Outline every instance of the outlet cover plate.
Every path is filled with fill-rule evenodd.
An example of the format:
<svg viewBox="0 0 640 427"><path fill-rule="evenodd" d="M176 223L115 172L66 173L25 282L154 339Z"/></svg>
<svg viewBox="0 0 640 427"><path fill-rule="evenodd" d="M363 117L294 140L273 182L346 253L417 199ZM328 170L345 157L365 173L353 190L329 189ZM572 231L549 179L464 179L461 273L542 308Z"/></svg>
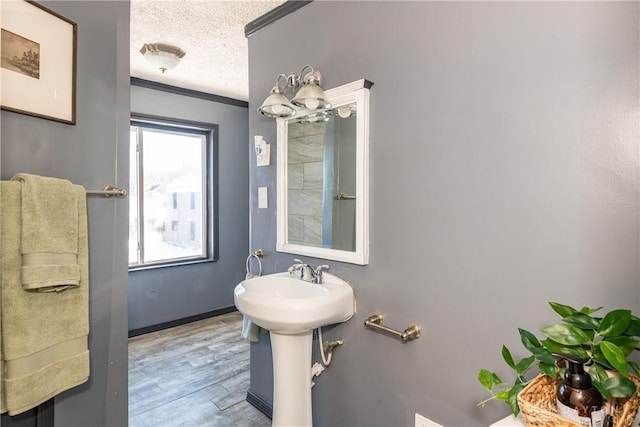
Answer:
<svg viewBox="0 0 640 427"><path fill-rule="evenodd" d="M417 413L415 413L415 427L443 427L443 426Z"/></svg>

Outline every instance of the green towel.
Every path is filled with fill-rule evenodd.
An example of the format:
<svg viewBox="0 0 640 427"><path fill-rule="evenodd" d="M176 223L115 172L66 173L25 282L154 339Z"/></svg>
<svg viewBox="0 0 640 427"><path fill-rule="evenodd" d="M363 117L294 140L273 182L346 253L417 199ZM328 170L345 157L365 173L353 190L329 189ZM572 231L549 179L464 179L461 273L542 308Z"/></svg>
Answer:
<svg viewBox="0 0 640 427"><path fill-rule="evenodd" d="M75 186L68 180L21 173L13 176L12 181L22 182L22 233L21 242L22 264L22 284L25 289L41 292L61 291L79 285L80 273L78 262L78 211L73 206L77 204Z"/></svg>
<svg viewBox="0 0 640 427"><path fill-rule="evenodd" d="M250 342L259 342L259 334L268 332L268 330L260 327L251 321L247 316L243 316L243 323L242 327L241 336L245 339ZM251 272L247 271L246 279L250 279L255 277Z"/></svg>
<svg viewBox="0 0 640 427"><path fill-rule="evenodd" d="M80 275L79 286L60 292L26 292L21 283L21 243L22 209L21 186L20 182L0 182L1 284L1 302L0 306L2 351L4 370L0 371L3 395L1 412L8 411L10 415L16 415L37 406L62 392L87 381L89 374L89 351L87 345L89 327L88 304L88 245L85 189L75 185L76 200L74 204L58 207L78 217L78 234L77 241Z"/></svg>

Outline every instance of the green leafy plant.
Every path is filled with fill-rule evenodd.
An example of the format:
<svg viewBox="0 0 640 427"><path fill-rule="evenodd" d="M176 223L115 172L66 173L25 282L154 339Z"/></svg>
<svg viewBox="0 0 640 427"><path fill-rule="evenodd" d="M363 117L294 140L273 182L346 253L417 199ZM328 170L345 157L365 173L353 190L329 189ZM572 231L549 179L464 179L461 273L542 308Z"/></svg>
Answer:
<svg viewBox="0 0 640 427"><path fill-rule="evenodd" d="M521 342L531 355L516 361L507 347L502 345L502 357L507 365L515 371L515 378L509 382L505 382L495 373L486 369L481 369L478 375L479 382L492 396L478 404L482 406L492 400L504 401L509 405L514 416L520 413L516 395L533 379L532 371L542 372L552 378L559 378L563 370L556 362L555 354L573 354L588 360L585 364L588 368L593 383L605 399L629 397L637 390L635 384L629 377L631 371L640 376L640 365L628 359L634 350L639 350L640 318L634 316L630 310L613 310L600 317L595 315L602 307L594 309L587 307L578 310L570 306L550 301L550 306L561 318L561 322L541 329L545 339L539 339L529 331L519 328ZM616 371L618 375L609 375L607 371Z"/></svg>

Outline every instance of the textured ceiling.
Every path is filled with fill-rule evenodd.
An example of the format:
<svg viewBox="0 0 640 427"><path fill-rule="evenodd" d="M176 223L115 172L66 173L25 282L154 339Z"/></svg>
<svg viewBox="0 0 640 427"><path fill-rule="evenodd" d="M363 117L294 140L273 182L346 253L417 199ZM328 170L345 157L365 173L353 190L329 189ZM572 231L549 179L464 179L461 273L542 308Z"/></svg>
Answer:
<svg viewBox="0 0 640 427"><path fill-rule="evenodd" d="M283 1L250 0L245 1L190 0L131 0L130 60L131 76L180 87L248 101L248 59L247 40L244 35L244 26L251 21L285 2ZM141 47L147 43L161 43L177 46L187 53L175 68L163 74L148 63L140 52Z"/></svg>

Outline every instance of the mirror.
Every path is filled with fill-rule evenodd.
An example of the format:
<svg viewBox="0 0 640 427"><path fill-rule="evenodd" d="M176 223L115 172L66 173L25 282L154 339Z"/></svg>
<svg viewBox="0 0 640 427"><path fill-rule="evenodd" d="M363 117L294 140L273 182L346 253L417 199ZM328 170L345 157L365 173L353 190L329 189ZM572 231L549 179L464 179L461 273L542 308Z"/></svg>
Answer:
<svg viewBox="0 0 640 427"><path fill-rule="evenodd" d="M365 79L325 91L332 108L324 112L304 110L298 111L295 116L277 119L277 251L364 265L368 263L368 141L369 119L369 88L373 84Z"/></svg>

